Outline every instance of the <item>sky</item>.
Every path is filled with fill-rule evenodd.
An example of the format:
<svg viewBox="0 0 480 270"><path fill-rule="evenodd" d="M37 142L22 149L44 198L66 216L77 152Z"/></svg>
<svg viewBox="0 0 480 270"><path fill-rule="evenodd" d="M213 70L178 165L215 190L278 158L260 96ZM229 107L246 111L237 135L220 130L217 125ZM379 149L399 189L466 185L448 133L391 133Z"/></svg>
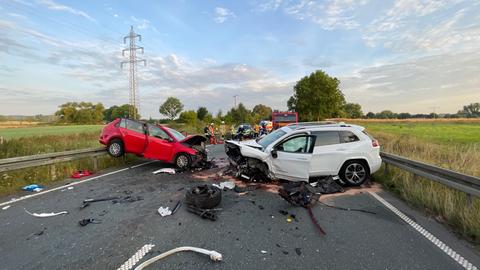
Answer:
<svg viewBox="0 0 480 270"><path fill-rule="evenodd" d="M138 65L138 88L140 100L140 114L144 117L160 118L158 107L170 96L176 96L190 110L204 105L214 114L221 109L224 113L234 106L234 96L248 107L261 103L280 110L287 109L286 104L296 82L316 70L323 70L341 81L340 88L348 102L359 103L365 112L389 109L395 112L428 113L454 113L467 104L480 101L480 1L468 0L334 0L312 1L304 0L186 1L138 0L134 1L92 0L79 1L65 0L0 0L0 114L7 115L53 114L60 104L71 101L102 102L106 107L129 103L128 69L121 69L120 62L126 60L122 55L123 37L129 33L131 24L143 40L137 44L144 47L144 54L138 56L147 61L147 66Z"/></svg>

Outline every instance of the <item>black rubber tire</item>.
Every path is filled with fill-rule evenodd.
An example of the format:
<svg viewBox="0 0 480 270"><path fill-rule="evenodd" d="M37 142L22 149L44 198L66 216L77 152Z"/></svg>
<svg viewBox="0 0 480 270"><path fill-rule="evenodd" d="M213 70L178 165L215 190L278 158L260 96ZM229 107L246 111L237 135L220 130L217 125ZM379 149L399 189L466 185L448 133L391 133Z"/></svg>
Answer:
<svg viewBox="0 0 480 270"><path fill-rule="evenodd" d="M175 158L174 163L177 168L181 170L185 170L190 168L192 164L192 160L189 154L183 153L179 153ZM184 159L182 160L187 162L181 162L182 159ZM179 164L180 162L180 166Z"/></svg>
<svg viewBox="0 0 480 270"><path fill-rule="evenodd" d="M116 158L121 157L125 153L124 149L124 145L121 139L111 139L113 140L109 141L107 148L107 151L109 155Z"/></svg>
<svg viewBox="0 0 480 270"><path fill-rule="evenodd" d="M210 209L214 208L220 204L221 200L221 190L218 188L210 185L205 185L201 186L197 186L192 188L187 191L186 196L186 203L203 209ZM193 191L199 187L205 187L203 186L208 186L208 189L211 191L207 193L197 194Z"/></svg>
<svg viewBox="0 0 480 270"><path fill-rule="evenodd" d="M349 160L344 163L340 170L339 175L342 181L346 183L346 185L351 186L359 186L363 184L370 176L370 172L368 164L365 161L361 160ZM359 179L359 180L355 181L349 178L347 174L347 169L351 166L361 166L364 172L364 176Z"/></svg>

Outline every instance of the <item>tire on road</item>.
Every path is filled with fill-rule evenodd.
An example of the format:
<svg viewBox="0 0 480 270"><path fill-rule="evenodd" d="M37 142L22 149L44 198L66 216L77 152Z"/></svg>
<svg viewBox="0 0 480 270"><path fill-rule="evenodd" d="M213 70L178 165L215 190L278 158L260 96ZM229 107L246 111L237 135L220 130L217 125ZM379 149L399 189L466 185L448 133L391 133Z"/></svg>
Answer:
<svg viewBox="0 0 480 270"><path fill-rule="evenodd" d="M214 208L220 204L221 200L221 191L219 188L209 185L202 185L200 186L196 186L188 190L186 194L186 203L203 209L210 209Z"/></svg>
<svg viewBox="0 0 480 270"><path fill-rule="evenodd" d="M113 139L108 143L107 150L108 154L113 157L117 157L116 158L121 156L124 155L124 145L121 139Z"/></svg>
<svg viewBox="0 0 480 270"><path fill-rule="evenodd" d="M185 153L179 153L175 158L174 163L179 169L184 170L190 168L192 163L192 160L189 154Z"/></svg>
<svg viewBox="0 0 480 270"><path fill-rule="evenodd" d="M345 162L341 168L339 173L339 177L349 186L359 186L365 182L370 176L370 172L368 164L363 160L350 160Z"/></svg>

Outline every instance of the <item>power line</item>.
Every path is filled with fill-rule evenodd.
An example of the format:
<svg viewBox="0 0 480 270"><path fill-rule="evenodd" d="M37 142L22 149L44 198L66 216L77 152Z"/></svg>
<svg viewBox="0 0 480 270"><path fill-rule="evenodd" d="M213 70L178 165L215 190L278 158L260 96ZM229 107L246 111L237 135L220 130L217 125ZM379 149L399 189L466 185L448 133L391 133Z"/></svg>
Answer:
<svg viewBox="0 0 480 270"><path fill-rule="evenodd" d="M131 27L129 35L124 37L124 44L126 44L126 40L129 39L129 48L122 50L122 55L125 56L125 52L129 51L129 60L120 62L123 69L123 65L129 63L129 86L130 90L129 94L130 102L129 113L131 118L136 119L138 117L137 113L140 109L140 105L138 93L137 74L137 63L142 61L146 67L146 60L142 59L138 59L136 55L139 49L142 55L145 52L143 47L136 46L136 39L138 38L141 43L141 35L134 32L133 25Z"/></svg>

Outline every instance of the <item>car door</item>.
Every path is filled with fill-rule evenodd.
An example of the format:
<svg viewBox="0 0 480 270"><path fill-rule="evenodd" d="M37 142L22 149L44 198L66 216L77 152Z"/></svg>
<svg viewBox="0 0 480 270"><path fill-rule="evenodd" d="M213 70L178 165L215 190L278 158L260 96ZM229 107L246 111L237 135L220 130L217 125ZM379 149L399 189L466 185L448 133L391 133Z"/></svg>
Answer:
<svg viewBox="0 0 480 270"><path fill-rule="evenodd" d="M146 146L147 141L144 124L140 122L128 119L122 119L119 128L120 132L122 135L123 140L126 152L131 153L138 154L142 154Z"/></svg>
<svg viewBox="0 0 480 270"><path fill-rule="evenodd" d="M326 175L336 175L339 164L343 163L344 159L348 149L341 144L340 139L340 135L338 131L315 131L311 133L316 136L315 146L313 152L311 163L310 171L313 176Z"/></svg>
<svg viewBox="0 0 480 270"><path fill-rule="evenodd" d="M157 126L149 124L147 124L148 134L148 143L146 148L144 152L144 157L152 159L162 160L163 161L170 162L171 157L175 142L164 130Z"/></svg>
<svg viewBox="0 0 480 270"><path fill-rule="evenodd" d="M315 141L315 136L304 134L288 138L285 140L274 146L269 160L275 177L282 179L293 181L308 181L309 177L309 171L313 148Z"/></svg>

